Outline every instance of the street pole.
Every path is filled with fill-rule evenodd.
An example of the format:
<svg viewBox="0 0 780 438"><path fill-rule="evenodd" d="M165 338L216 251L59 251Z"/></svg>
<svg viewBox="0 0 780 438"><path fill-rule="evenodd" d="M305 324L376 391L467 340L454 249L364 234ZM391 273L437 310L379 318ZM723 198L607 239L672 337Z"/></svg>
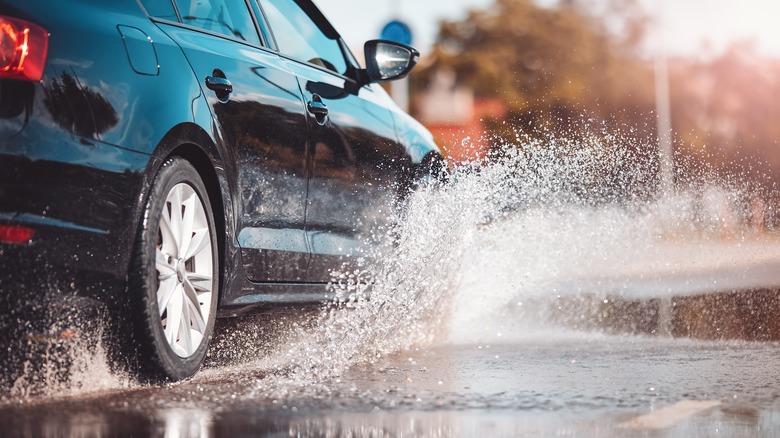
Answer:
<svg viewBox="0 0 780 438"><path fill-rule="evenodd" d="M663 193L669 193L673 187L673 156L669 77L665 38L663 26L664 16L664 1L660 0L659 5L657 32L657 46L655 56L654 76L655 82L655 101L657 121L657 136L659 155L659 165L661 189Z"/></svg>
<svg viewBox="0 0 780 438"><path fill-rule="evenodd" d="M402 6L402 1L400 0L389 0L389 6L391 13L392 18L396 18L400 17Z"/></svg>
<svg viewBox="0 0 780 438"><path fill-rule="evenodd" d="M659 156L660 188L661 197L671 195L674 181L673 170L673 160L671 114L668 66L664 28L664 0L659 0L656 49L654 68L655 90L655 100L657 123L657 136ZM669 336L673 335L673 302L671 296L663 296L659 300L657 331L660 335Z"/></svg>

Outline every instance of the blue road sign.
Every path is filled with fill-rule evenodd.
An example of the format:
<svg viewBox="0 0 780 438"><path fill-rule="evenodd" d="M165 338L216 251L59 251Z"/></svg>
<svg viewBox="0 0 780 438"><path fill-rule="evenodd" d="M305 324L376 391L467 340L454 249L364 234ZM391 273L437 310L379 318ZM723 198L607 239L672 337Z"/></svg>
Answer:
<svg viewBox="0 0 780 438"><path fill-rule="evenodd" d="M410 45L412 41L412 35L410 27L406 24L398 20L392 20L383 27L380 38L408 45Z"/></svg>

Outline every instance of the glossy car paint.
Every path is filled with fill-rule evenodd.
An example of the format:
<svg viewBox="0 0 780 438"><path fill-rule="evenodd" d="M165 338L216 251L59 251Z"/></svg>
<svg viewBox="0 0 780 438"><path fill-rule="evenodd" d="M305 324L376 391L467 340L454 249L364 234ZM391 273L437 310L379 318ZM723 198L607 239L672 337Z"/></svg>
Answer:
<svg viewBox="0 0 780 438"><path fill-rule="evenodd" d="M385 218L392 214L401 178L405 178L408 170L406 154L402 145L398 143L392 113L387 109L386 94L374 88L362 87L354 94L343 90L354 87L350 80L320 69L300 63L290 62L301 82L305 98L310 101L316 93L329 108L328 119L320 124L310 116L309 140L313 150L310 156L312 168L309 189L306 223L307 233L313 251L307 277L308 281L328 281L330 270L338 267L344 256L354 255L360 248L361 240L375 227L388 225ZM361 118L356 118L354 114L366 114ZM325 91L329 88L339 93Z"/></svg>
<svg viewBox="0 0 780 438"><path fill-rule="evenodd" d="M75 303L79 296L106 302L123 298L134 240L143 221L143 209L152 180L167 156L183 156L197 168L207 188L217 222L221 268L220 306L223 314L244 305L322 300L329 270L355 247L374 218L381 218L393 207L412 176L440 161L439 152L428 133L394 105L377 85L356 86L356 81L280 55L264 34L259 45L243 43L177 23L175 16L151 18L136 0L101 1L97 0L0 0L0 14L29 20L50 31L49 52L43 79L36 83L0 79L0 223L31 226L36 234L28 244L0 243L0 283L3 324L26 324L50 313L52 302ZM226 101L205 85L206 76L221 76L231 81L234 90ZM327 119L319 121L305 109L316 93L329 108ZM255 2L248 2L257 18L262 17Z"/></svg>
<svg viewBox="0 0 780 438"><path fill-rule="evenodd" d="M197 30L163 22L159 26L180 44L198 78L213 76L215 71L230 81L234 90L223 103L214 91L201 87L209 106L221 129L215 133L229 157L236 186L233 205L236 212L237 238L248 279L261 282L286 281L302 281L309 257L304 232L307 185L307 160L306 115L296 78L277 54L237 41L225 44L223 40Z"/></svg>

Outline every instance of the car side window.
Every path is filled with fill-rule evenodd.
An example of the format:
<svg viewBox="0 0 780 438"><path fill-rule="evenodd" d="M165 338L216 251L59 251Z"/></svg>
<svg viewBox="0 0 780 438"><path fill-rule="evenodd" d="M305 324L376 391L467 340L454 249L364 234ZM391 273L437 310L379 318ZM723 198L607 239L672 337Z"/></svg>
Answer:
<svg viewBox="0 0 780 438"><path fill-rule="evenodd" d="M142 4L149 16L176 22L178 19L176 12L171 1L167 0L163 1L157 0L141 0Z"/></svg>
<svg viewBox="0 0 780 438"><path fill-rule="evenodd" d="M252 17L244 0L176 0L176 5L180 14L182 23L251 43L260 45L260 39Z"/></svg>
<svg viewBox="0 0 780 438"><path fill-rule="evenodd" d="M338 40L327 36L305 11L293 0L259 0L280 52L292 58L320 66L340 74L346 74L348 67Z"/></svg>

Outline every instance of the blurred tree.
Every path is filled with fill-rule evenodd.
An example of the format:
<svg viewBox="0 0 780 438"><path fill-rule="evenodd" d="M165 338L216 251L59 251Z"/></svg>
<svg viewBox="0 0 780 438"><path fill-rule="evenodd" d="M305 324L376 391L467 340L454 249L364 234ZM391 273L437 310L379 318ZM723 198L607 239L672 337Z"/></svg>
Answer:
<svg viewBox="0 0 780 438"><path fill-rule="evenodd" d="M678 147L684 154L712 164L718 169L733 175L740 174L765 184L771 181L780 181L780 125L774 122L780 115L780 104L777 99L780 94L780 61L764 59L757 55L753 44L747 42L735 43L722 55L708 62L688 62L678 61L672 72L672 105L676 113L674 120L678 137Z"/></svg>
<svg viewBox="0 0 780 438"><path fill-rule="evenodd" d="M422 94L442 71L456 78L454 87L465 86L473 90L475 99L496 99L507 108L497 116L486 116L480 123L489 134L505 141L488 141L488 147L497 148L517 144L516 134L534 135L550 132L572 138L589 129L621 134L622 144L612 146L629 150L636 159L650 165L657 159L653 62L643 58L638 48L651 23L636 0L560 0L552 6L543 6L532 0L496 0L490 8L471 11L462 21L443 21L430 57L412 76L412 90ZM719 181L744 185L747 180L753 193L780 205L780 110L780 60L759 57L751 43L738 43L714 59L669 59L672 117L678 182L697 186L719 173ZM780 212L774 220L780 222Z"/></svg>
<svg viewBox="0 0 780 438"><path fill-rule="evenodd" d="M502 123L487 121L488 128L501 137L514 138L513 130L545 125L555 129L572 130L572 120L618 123L640 129L647 135L647 116L653 109L652 71L632 56L641 37L647 22L633 0L612 0L599 10L591 0L569 0L552 7L542 7L530 0L496 0L494 6L484 11L471 11L463 21L442 21L438 38L433 50L433 61L415 75L413 85L419 89L428 85L438 70L450 70L455 73L458 83L467 85L473 89L477 97L499 98L507 107L507 116ZM608 14L613 20L605 20L600 14ZM501 132L508 122L511 129Z"/></svg>

